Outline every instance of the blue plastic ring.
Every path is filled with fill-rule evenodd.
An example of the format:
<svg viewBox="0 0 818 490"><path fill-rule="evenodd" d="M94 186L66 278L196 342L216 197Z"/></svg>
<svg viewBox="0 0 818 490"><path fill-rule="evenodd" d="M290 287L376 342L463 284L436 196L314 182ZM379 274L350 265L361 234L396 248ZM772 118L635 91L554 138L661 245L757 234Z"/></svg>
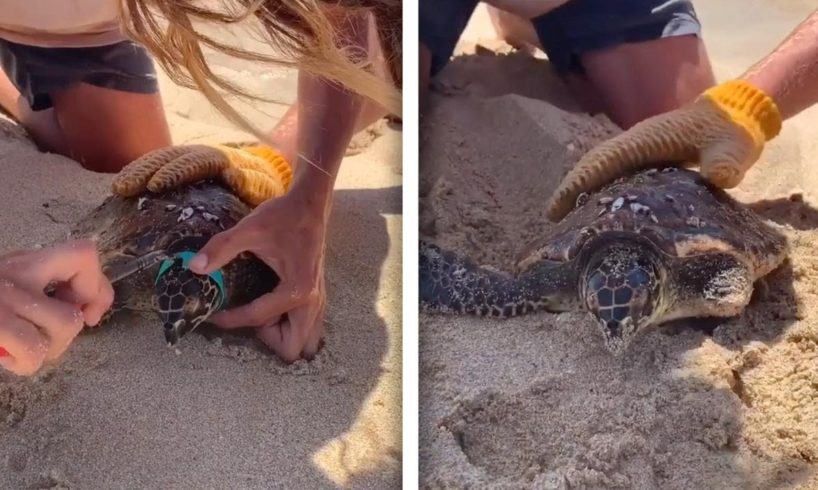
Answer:
<svg viewBox="0 0 818 490"><path fill-rule="evenodd" d="M178 258L182 258L182 267L189 270L189 263L196 254L196 253L189 251L183 251L178 253L172 258L164 260L160 265L155 281L155 285L161 276L165 274L175 261ZM217 270L208 274L208 275L216 284L220 293L220 301L219 308L221 308L225 298L224 276L221 270Z"/></svg>

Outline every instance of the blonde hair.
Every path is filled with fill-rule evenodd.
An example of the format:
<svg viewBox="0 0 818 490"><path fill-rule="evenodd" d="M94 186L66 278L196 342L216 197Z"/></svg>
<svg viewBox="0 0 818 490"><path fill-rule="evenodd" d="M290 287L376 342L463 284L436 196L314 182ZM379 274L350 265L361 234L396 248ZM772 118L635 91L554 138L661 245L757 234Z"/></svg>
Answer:
<svg viewBox="0 0 818 490"><path fill-rule="evenodd" d="M198 90L228 119L263 140L263 134L233 108L220 93L220 89L234 95L262 99L258 95L250 94L213 72L205 59L203 45L239 59L294 67L344 86L348 90L368 98L394 114L401 115L401 65L402 13L401 0L222 0L222 9L211 9L200 6L203 0L121 0L123 27L129 36L146 47L175 83ZM332 20L333 15L353 15L370 11L374 16L381 48L385 55L391 81L378 77L364 55L354 52L346 46ZM272 56L230 46L194 30L193 21L235 24L246 20L252 16L258 18L264 28L262 35L277 54ZM167 21L164 27L160 19Z"/></svg>

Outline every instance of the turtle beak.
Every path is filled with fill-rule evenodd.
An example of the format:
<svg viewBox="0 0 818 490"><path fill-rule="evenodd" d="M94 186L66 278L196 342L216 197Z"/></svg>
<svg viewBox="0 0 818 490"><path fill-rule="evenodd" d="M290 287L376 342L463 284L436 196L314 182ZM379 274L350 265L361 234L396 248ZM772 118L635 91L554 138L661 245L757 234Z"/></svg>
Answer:
<svg viewBox="0 0 818 490"><path fill-rule="evenodd" d="M166 319L163 324L165 338L169 346L175 346L181 338L194 329L195 327L188 322L180 316L180 317L174 321L170 319Z"/></svg>

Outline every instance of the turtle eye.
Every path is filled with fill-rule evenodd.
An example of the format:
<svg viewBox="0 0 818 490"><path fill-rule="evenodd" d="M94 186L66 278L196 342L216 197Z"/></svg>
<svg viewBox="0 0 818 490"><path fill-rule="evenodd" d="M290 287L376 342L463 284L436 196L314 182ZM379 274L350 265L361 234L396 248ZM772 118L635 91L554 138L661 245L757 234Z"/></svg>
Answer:
<svg viewBox="0 0 818 490"><path fill-rule="evenodd" d="M599 272L595 272L588 281L588 286L589 290L594 291L598 291L605 286L606 282L606 278L603 274Z"/></svg>

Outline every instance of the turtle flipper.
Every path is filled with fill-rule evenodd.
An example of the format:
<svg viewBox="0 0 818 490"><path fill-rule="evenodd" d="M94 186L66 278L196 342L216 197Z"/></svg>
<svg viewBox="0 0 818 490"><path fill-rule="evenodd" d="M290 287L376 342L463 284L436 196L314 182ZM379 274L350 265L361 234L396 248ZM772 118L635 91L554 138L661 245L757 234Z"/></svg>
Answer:
<svg viewBox="0 0 818 490"><path fill-rule="evenodd" d="M687 258L677 266L669 269L676 271L668 281L674 291L671 308L665 320L692 317L732 317L740 314L749 303L753 290L754 279L750 268L730 253L719 253Z"/></svg>
<svg viewBox="0 0 818 490"><path fill-rule="evenodd" d="M102 316L96 326L97 327L102 327L107 326L115 315L125 310L129 309L128 299L132 294L131 288L126 281L121 281L113 285L114 293L114 300L111 306Z"/></svg>
<svg viewBox="0 0 818 490"><path fill-rule="evenodd" d="M111 320L113 316L114 316L121 311L125 309L125 306L121 304L119 305L115 304L103 314L96 326L99 327L107 326Z"/></svg>
<svg viewBox="0 0 818 490"><path fill-rule="evenodd" d="M556 312L568 310L571 300L575 301L576 295L561 267L557 264L547 271L542 266L528 274L516 277L479 267L466 258L427 242L420 241L419 266L420 303L425 310L434 312L466 314L506 318L541 310Z"/></svg>

